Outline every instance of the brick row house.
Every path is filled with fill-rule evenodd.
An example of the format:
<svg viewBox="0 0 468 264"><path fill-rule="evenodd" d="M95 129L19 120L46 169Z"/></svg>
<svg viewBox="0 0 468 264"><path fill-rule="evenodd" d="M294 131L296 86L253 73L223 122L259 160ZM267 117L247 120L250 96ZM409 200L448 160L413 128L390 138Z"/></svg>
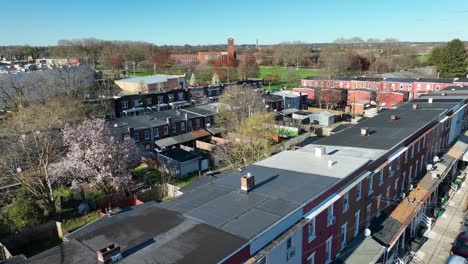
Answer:
<svg viewBox="0 0 468 264"><path fill-rule="evenodd" d="M189 90L185 89L177 89L173 90L161 92L142 94L136 94L116 96L113 98L111 107L115 109L115 113L114 116L118 118L121 117L131 116L145 114L163 110L179 108L191 106L191 94Z"/></svg>
<svg viewBox="0 0 468 264"><path fill-rule="evenodd" d="M157 151L183 144L190 144L194 140L211 135L205 129L213 125L216 111L208 109L208 106L196 107L169 110L151 113L144 115L125 117L109 121L109 123L114 133L121 137L132 137L137 144L143 146L146 150L153 151ZM171 145L163 142L165 145L158 145L158 141L168 138L173 138L182 135L186 135L185 141L183 138Z"/></svg>
<svg viewBox="0 0 468 264"><path fill-rule="evenodd" d="M447 195L442 185L451 184L460 166L464 164L463 156L468 147L459 136L464 134L468 126L468 90L464 88L455 88L442 92L435 92L380 114L294 151L284 151L248 166L219 177L212 177L195 185L182 195L167 202L148 205L145 210L160 213L148 214L141 222L142 226L126 225L129 230L137 229L129 234L140 233L145 223L160 226L157 233L172 243L150 245L141 250L143 244L130 244L121 238L122 250L135 252L123 258L135 262L144 262L148 254L159 259L172 258L175 247L179 249L177 256L184 263L305 263L389 263L403 258L409 240L414 242L426 224L428 229L435 218L432 205ZM191 219L189 224L174 237L172 226L157 225L168 220L159 216L164 213L178 215L172 218L175 226L184 219ZM101 237L98 229L89 224L90 234L84 228L77 233L89 238L93 235ZM113 218L117 227L121 224L119 219L134 219L124 214ZM216 250L197 249L207 244L214 246ZM202 229L198 232L190 231L194 226ZM65 238L73 242L73 233ZM59 250L46 256L60 255ZM69 246L80 246L69 242Z"/></svg>

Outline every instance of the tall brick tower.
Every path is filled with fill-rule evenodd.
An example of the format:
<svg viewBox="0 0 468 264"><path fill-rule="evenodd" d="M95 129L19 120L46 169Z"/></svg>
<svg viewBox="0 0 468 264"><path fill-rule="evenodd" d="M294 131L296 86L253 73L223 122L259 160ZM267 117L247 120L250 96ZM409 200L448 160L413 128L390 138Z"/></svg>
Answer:
<svg viewBox="0 0 468 264"><path fill-rule="evenodd" d="M235 48L234 43L234 39L232 38L228 38L228 45L227 49L229 60L230 61L234 61L236 58Z"/></svg>

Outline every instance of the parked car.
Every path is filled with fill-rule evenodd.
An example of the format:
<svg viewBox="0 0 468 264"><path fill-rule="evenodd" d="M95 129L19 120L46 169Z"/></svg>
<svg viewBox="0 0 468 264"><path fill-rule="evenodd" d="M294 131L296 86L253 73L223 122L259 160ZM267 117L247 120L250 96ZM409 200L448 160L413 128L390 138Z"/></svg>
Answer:
<svg viewBox="0 0 468 264"><path fill-rule="evenodd" d="M459 234L451 250L451 251L454 255L458 255L464 257L464 258L468 258L468 234L464 232L460 234Z"/></svg>
<svg viewBox="0 0 468 264"><path fill-rule="evenodd" d="M450 255L447 259L445 263L448 264L467 264L468 262L465 258L457 255Z"/></svg>

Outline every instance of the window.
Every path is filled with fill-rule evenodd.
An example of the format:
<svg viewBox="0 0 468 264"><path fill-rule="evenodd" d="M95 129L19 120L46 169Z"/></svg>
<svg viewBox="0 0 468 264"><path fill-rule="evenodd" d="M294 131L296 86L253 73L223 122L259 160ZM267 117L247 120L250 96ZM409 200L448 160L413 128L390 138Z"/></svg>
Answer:
<svg viewBox="0 0 468 264"><path fill-rule="evenodd" d="M148 105L152 105L152 99L153 98L149 97L144 100L146 100L146 104Z"/></svg>
<svg viewBox="0 0 468 264"><path fill-rule="evenodd" d="M389 186L391 185L387 186L386 195L386 206L387 208L390 204L390 194L391 186Z"/></svg>
<svg viewBox="0 0 468 264"><path fill-rule="evenodd" d="M411 147L411 158L414 158L414 143Z"/></svg>
<svg viewBox="0 0 468 264"><path fill-rule="evenodd" d="M344 249L346 246L347 238L346 233L347 235L347 221L343 226L342 224L341 231L341 249Z"/></svg>
<svg viewBox="0 0 468 264"><path fill-rule="evenodd" d="M179 101L183 101L184 99L184 93L182 92L180 92L177 94L178 98Z"/></svg>
<svg viewBox="0 0 468 264"><path fill-rule="evenodd" d="M154 137L157 138L159 137L159 128L157 127L153 129L154 133Z"/></svg>
<svg viewBox="0 0 468 264"><path fill-rule="evenodd" d="M420 174L423 170L424 158L424 155L422 155L420 161Z"/></svg>
<svg viewBox="0 0 468 264"><path fill-rule="evenodd" d="M158 103L158 104L162 104L164 101L164 97L163 96L159 96L157 97Z"/></svg>
<svg viewBox="0 0 468 264"><path fill-rule="evenodd" d="M372 174L368 176L369 188L368 195L369 193L369 195L373 193L373 177L374 175Z"/></svg>
<svg viewBox="0 0 468 264"><path fill-rule="evenodd" d="M404 192L405 190L405 186L406 186L405 182L406 178L406 172L404 172L402 177L401 192Z"/></svg>
<svg viewBox="0 0 468 264"><path fill-rule="evenodd" d="M135 142L139 142L139 133L138 132L134 132L133 137L133 138Z"/></svg>
<svg viewBox="0 0 468 264"><path fill-rule="evenodd" d="M380 172L379 182L379 186L382 186L383 184L384 172L383 168Z"/></svg>
<svg viewBox="0 0 468 264"><path fill-rule="evenodd" d="M405 164L407 164L408 152L408 150L405 151L405 156L404 160Z"/></svg>
<svg viewBox="0 0 468 264"><path fill-rule="evenodd" d="M440 90L440 85L436 85L436 86L435 90L438 91Z"/></svg>
<svg viewBox="0 0 468 264"><path fill-rule="evenodd" d="M408 85L408 90L411 90L412 89L412 85L410 85L412 84Z"/></svg>
<svg viewBox="0 0 468 264"><path fill-rule="evenodd" d="M128 107L128 101L122 101L121 104L123 109L127 109Z"/></svg>
<svg viewBox="0 0 468 264"><path fill-rule="evenodd" d="M326 263L330 263L331 262L332 248L332 242L333 236L332 236L328 238L326 242L326 246L325 250L326 256Z"/></svg>
<svg viewBox="0 0 468 264"><path fill-rule="evenodd" d="M402 84L400 84L400 90L403 90L404 85Z"/></svg>
<svg viewBox="0 0 468 264"><path fill-rule="evenodd" d="M288 237L286 244L287 250L286 252L287 256L287 261L288 261L294 257L295 253L295 247L294 249L293 244L292 237Z"/></svg>
<svg viewBox="0 0 468 264"><path fill-rule="evenodd" d="M308 224L308 241L309 243L315 239L315 218L314 218L310 220Z"/></svg>
<svg viewBox="0 0 468 264"><path fill-rule="evenodd" d="M168 127L166 124L164 127L164 135L168 135Z"/></svg>
<svg viewBox="0 0 468 264"><path fill-rule="evenodd" d="M356 237L358 235L360 227L360 210L358 210L355 214L355 222L354 233L354 237Z"/></svg>
<svg viewBox="0 0 468 264"><path fill-rule="evenodd" d="M329 206L327 210L327 226L328 226L332 225L335 221L334 211L333 204Z"/></svg>
<svg viewBox="0 0 468 264"><path fill-rule="evenodd" d="M394 196L396 197L398 193L398 187L399 179L398 177L395 181L394 190L395 191Z"/></svg>
<svg viewBox="0 0 468 264"><path fill-rule="evenodd" d="M348 210L350 205L349 204L349 193L346 193L343 197L343 213L344 213Z"/></svg>
<svg viewBox="0 0 468 264"><path fill-rule="evenodd" d="M377 198L376 204L377 206L377 217L380 216L380 209L382 197L381 193Z"/></svg>
<svg viewBox="0 0 468 264"><path fill-rule="evenodd" d="M419 153L420 152L421 140L418 140L418 148L417 153Z"/></svg>
<svg viewBox="0 0 468 264"><path fill-rule="evenodd" d="M188 130L191 131L192 129L192 120L189 120L188 123Z"/></svg>
<svg viewBox="0 0 468 264"><path fill-rule="evenodd" d="M359 201L361 199L362 195L362 182L359 182L356 188L356 201Z"/></svg>
<svg viewBox="0 0 468 264"><path fill-rule="evenodd" d="M306 263L309 264L315 264L315 252L312 253L312 255L311 253L307 259Z"/></svg>
<svg viewBox="0 0 468 264"><path fill-rule="evenodd" d="M426 84L426 90L431 90L431 85L430 84Z"/></svg>
<svg viewBox="0 0 468 264"><path fill-rule="evenodd" d="M395 161L397 163L396 166L396 170L399 171L401 167L401 156L398 156Z"/></svg>
<svg viewBox="0 0 468 264"><path fill-rule="evenodd" d="M419 166L419 161L417 160L415 164L415 171L414 169L415 174L414 174L416 178L419 176L418 168Z"/></svg>
<svg viewBox="0 0 468 264"><path fill-rule="evenodd" d="M200 119L196 119L195 122L195 129L201 128L200 127Z"/></svg>
<svg viewBox="0 0 468 264"><path fill-rule="evenodd" d="M172 94L168 94L168 98L169 102L173 102L174 100L174 94L170 93Z"/></svg>
<svg viewBox="0 0 468 264"><path fill-rule="evenodd" d="M134 102L134 107L139 107L140 105L140 99L135 99Z"/></svg>
<svg viewBox="0 0 468 264"><path fill-rule="evenodd" d="M417 90L420 91L421 89L421 84L417 84Z"/></svg>
<svg viewBox="0 0 468 264"><path fill-rule="evenodd" d="M371 203L367 206L366 211L367 209L366 224L368 227L370 224L371 215L371 211L372 203Z"/></svg>
<svg viewBox="0 0 468 264"><path fill-rule="evenodd" d="M149 140L150 138L150 130L145 130L144 132L145 140Z"/></svg>
<svg viewBox="0 0 468 264"><path fill-rule="evenodd" d="M175 122L173 125L172 123L172 133L175 134L177 133L177 129L176 124Z"/></svg>
<svg viewBox="0 0 468 264"><path fill-rule="evenodd" d="M411 165L409 169L409 172L408 177L409 175L408 182L411 183L412 181L412 170L413 166Z"/></svg>
<svg viewBox="0 0 468 264"><path fill-rule="evenodd" d="M185 122L181 122L181 131L184 132L185 132L186 128L186 126Z"/></svg>

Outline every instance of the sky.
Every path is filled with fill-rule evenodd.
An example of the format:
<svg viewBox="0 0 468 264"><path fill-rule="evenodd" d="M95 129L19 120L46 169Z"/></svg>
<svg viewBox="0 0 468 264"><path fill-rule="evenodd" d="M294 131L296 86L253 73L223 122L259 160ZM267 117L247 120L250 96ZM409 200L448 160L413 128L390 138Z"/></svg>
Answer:
<svg viewBox="0 0 468 264"><path fill-rule="evenodd" d="M15 1L2 0L1 5L2 26L0 26L0 45L56 45L58 40L63 39L93 38L109 40L123 40L144 41L160 45L184 45L223 44L229 36L235 39L236 44L254 44L258 38L259 44L276 44L281 42L298 41L309 43L322 43L331 42L340 37L348 38L356 36L364 38L396 38L402 41L448 41L455 38L468 41L468 0L291 0L287 1L271 0L95 0L26 0Z"/></svg>

